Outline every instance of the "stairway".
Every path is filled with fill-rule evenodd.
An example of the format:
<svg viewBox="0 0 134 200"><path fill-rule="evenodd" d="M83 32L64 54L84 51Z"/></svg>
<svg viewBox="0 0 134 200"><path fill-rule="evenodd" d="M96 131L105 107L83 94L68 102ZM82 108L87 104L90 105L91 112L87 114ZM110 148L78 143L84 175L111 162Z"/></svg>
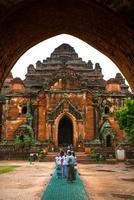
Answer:
<svg viewBox="0 0 134 200"><path fill-rule="evenodd" d="M48 153L43 160L45 162L55 162L55 158L57 154L57 152L48 152Z"/></svg>
<svg viewBox="0 0 134 200"><path fill-rule="evenodd" d="M95 158L91 158L88 153L87 155L85 152L76 152L77 161L78 165L80 163L85 164L89 164L96 163L96 159Z"/></svg>
<svg viewBox="0 0 134 200"><path fill-rule="evenodd" d="M89 154L85 154L85 152L76 152L75 154L77 158L77 163L79 164L80 163L84 164L95 163L96 161L96 159L90 157ZM43 161L46 162L55 162L55 158L57 154L57 152L48 152L48 153L44 159Z"/></svg>

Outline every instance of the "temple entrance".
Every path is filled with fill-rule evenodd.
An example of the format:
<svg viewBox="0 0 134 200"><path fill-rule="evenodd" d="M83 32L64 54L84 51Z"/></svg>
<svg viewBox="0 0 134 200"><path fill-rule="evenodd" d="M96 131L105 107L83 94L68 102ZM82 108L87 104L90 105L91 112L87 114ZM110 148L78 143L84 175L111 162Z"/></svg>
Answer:
<svg viewBox="0 0 134 200"><path fill-rule="evenodd" d="M67 146L69 144L73 144L73 125L71 120L66 116L65 116L60 120L58 130L58 145Z"/></svg>

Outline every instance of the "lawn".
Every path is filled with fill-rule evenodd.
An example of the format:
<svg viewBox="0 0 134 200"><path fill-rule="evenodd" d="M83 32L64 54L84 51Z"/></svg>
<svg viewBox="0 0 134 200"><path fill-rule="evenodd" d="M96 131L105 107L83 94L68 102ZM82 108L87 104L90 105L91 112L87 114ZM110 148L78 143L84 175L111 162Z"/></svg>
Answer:
<svg viewBox="0 0 134 200"><path fill-rule="evenodd" d="M5 173L12 171L16 168L20 166L18 165L13 165L9 166L0 166L0 174Z"/></svg>

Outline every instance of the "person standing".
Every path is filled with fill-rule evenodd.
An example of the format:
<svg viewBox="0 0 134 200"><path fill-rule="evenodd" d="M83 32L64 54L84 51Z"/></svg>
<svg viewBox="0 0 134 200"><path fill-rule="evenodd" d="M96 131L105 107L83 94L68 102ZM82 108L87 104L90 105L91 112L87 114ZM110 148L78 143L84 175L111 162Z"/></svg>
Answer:
<svg viewBox="0 0 134 200"><path fill-rule="evenodd" d="M76 180L77 170L77 159L74 152L72 152L72 154L74 157L74 167L73 180Z"/></svg>
<svg viewBox="0 0 134 200"><path fill-rule="evenodd" d="M66 153L64 153L63 160L63 178L66 178L67 176L67 166L68 162L67 161L68 157Z"/></svg>
<svg viewBox="0 0 134 200"><path fill-rule="evenodd" d="M71 148L69 144L67 147L67 155L70 150L71 152Z"/></svg>
<svg viewBox="0 0 134 200"><path fill-rule="evenodd" d="M63 169L62 171L62 156L61 158L60 153L58 153L55 159L56 163L56 170L58 179L62 178L63 174L62 173Z"/></svg>
<svg viewBox="0 0 134 200"><path fill-rule="evenodd" d="M60 150L60 156L63 157L64 155L64 149L62 147Z"/></svg>
<svg viewBox="0 0 134 200"><path fill-rule="evenodd" d="M68 163L67 167L68 165L68 181L72 182L74 179L74 168L75 162L75 158L69 150L68 154L67 165Z"/></svg>

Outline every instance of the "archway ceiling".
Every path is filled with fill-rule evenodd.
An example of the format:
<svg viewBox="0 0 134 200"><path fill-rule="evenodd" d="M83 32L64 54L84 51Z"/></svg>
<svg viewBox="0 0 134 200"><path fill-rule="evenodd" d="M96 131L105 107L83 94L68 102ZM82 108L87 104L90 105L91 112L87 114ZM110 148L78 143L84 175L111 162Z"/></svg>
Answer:
<svg viewBox="0 0 134 200"><path fill-rule="evenodd" d="M109 57L117 65L128 81L132 89L134 90L134 44L133 17L134 9L133 0L115 0L111 1L103 0L70 0L72 1L64 0L31 0L27 1L23 0L1 0L0 3L0 41L0 73L1 85L5 78L13 66L22 54L31 47L43 40L62 33L66 33L78 37L91 45Z"/></svg>

